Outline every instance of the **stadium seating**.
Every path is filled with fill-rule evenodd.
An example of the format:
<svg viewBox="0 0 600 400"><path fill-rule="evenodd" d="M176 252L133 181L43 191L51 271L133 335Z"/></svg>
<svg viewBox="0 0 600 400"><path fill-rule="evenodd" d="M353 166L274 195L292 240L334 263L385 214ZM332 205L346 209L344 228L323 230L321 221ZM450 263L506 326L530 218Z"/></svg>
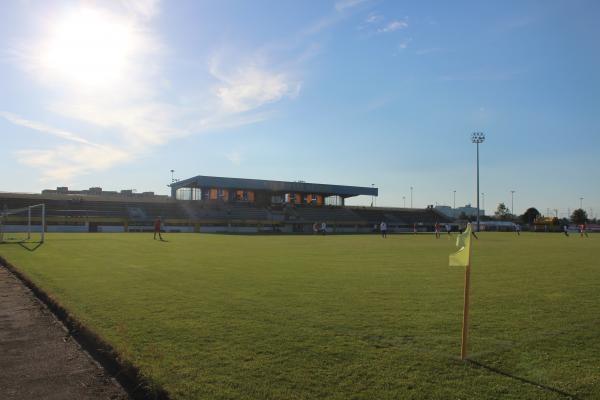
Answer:
<svg viewBox="0 0 600 400"><path fill-rule="evenodd" d="M351 222L360 223L362 222L362 218L351 210L343 207L314 207L307 206L303 207L298 207L294 209L297 221L302 222L308 222L313 223L319 221L325 221L330 223L339 222Z"/></svg>
<svg viewBox="0 0 600 400"><path fill-rule="evenodd" d="M242 224L243 226L276 224L281 225L294 225L297 232L299 224L309 228L314 222L325 222L329 225L362 228L369 229L384 220L392 227L408 227L414 224L430 226L437 222L441 223L450 222L448 218L432 209L421 209L292 205L274 205L267 207L261 207L246 203L229 203L209 201L190 201L166 199L145 199L101 198L94 196L39 195L0 193L0 208L5 209L16 209L42 203L46 204L47 224L67 225L71 222L75 223L92 222L97 225L150 226L156 217L161 216L167 223L180 226L192 226L196 224L211 224L215 226L227 226L232 224ZM303 228L299 231L311 231Z"/></svg>
<svg viewBox="0 0 600 400"><path fill-rule="evenodd" d="M433 209L420 209L392 208L386 209L380 208L358 207L349 208L364 220L371 224L376 224L384 221L388 223L396 223L400 225L426 224L429 225L437 223L435 222L441 223L452 222L447 216L437 212Z"/></svg>

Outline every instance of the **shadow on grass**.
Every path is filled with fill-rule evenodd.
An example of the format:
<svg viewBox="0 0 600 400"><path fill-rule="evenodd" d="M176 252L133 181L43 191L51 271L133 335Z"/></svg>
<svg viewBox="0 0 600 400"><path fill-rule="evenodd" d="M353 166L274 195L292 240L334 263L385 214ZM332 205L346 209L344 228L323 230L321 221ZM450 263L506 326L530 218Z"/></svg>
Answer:
<svg viewBox="0 0 600 400"><path fill-rule="evenodd" d="M20 241L16 241L14 242L4 242L0 243L1 244L8 245L12 244L13 245L18 245L25 249L26 250L32 252L36 250L41 246L42 246L43 242L34 242Z"/></svg>
<svg viewBox="0 0 600 400"><path fill-rule="evenodd" d="M570 393L564 391L560 389L549 386L521 377L512 374L471 359L467 359L466 361L476 367L484 369L489 371L493 373L499 374L509 378L514 379L523 383L535 386L541 389L553 392L566 397L566 398L574 400L578 400L577 396Z"/></svg>
<svg viewBox="0 0 600 400"><path fill-rule="evenodd" d="M31 252L35 251L36 250L41 246L42 246L43 242L21 242L17 243L23 248Z"/></svg>

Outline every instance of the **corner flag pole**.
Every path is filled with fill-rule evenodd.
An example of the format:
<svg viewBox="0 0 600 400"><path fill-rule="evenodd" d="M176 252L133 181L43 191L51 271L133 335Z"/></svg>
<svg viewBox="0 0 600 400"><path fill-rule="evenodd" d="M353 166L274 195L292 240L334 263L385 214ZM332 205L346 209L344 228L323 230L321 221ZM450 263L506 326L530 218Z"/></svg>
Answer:
<svg viewBox="0 0 600 400"><path fill-rule="evenodd" d="M464 297L463 318L462 327L461 350L461 360L466 360L468 353L468 331L469 309L470 278L471 264L471 245L472 225L469 223L463 233L458 236L456 244L459 249L457 252L450 254L449 259L449 266L465 267Z"/></svg>
<svg viewBox="0 0 600 400"><path fill-rule="evenodd" d="M468 348L468 333L469 311L469 303L470 281L470 272L471 268L470 263L470 254L469 255L469 263L466 267L465 272L464 297L463 317L462 328L461 351L461 360L465 360L467 358Z"/></svg>

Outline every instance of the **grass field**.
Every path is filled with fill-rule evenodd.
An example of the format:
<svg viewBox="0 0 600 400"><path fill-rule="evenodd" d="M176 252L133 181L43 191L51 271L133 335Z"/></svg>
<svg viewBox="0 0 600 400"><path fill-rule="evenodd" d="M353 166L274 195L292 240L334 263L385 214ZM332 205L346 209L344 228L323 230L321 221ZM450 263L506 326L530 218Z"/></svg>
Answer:
<svg viewBox="0 0 600 400"><path fill-rule="evenodd" d="M569 397L459 360L464 269L448 267L448 254L455 250L454 239L443 235L438 241L431 235L393 235L384 240L375 235L325 236L240 236L188 234L165 235L169 242L154 241L151 234L48 234L46 243L32 253L17 245L0 245L0 253L144 372L151 381L167 390L174 399L559 399ZM471 358L482 364L585 399L600 399L600 235L585 239L554 234L522 234L482 233L473 250L471 329Z"/></svg>

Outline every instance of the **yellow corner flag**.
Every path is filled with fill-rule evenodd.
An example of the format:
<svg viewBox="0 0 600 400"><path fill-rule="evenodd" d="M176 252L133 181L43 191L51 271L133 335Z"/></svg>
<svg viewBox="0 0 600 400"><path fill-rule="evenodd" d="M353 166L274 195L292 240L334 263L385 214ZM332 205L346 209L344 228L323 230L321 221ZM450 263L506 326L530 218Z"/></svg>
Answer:
<svg viewBox="0 0 600 400"><path fill-rule="evenodd" d="M459 250L449 256L449 266L467 267L470 263L470 251L472 228L470 222L467 227L463 233L459 235L457 239L456 246L459 247Z"/></svg>
<svg viewBox="0 0 600 400"><path fill-rule="evenodd" d="M466 360L468 353L468 331L469 309L470 276L471 267L470 263L472 227L470 222L463 233L458 236L456 244L459 250L449 256L449 265L454 266L465 267L464 305L463 310L462 336L461 341L461 360Z"/></svg>

